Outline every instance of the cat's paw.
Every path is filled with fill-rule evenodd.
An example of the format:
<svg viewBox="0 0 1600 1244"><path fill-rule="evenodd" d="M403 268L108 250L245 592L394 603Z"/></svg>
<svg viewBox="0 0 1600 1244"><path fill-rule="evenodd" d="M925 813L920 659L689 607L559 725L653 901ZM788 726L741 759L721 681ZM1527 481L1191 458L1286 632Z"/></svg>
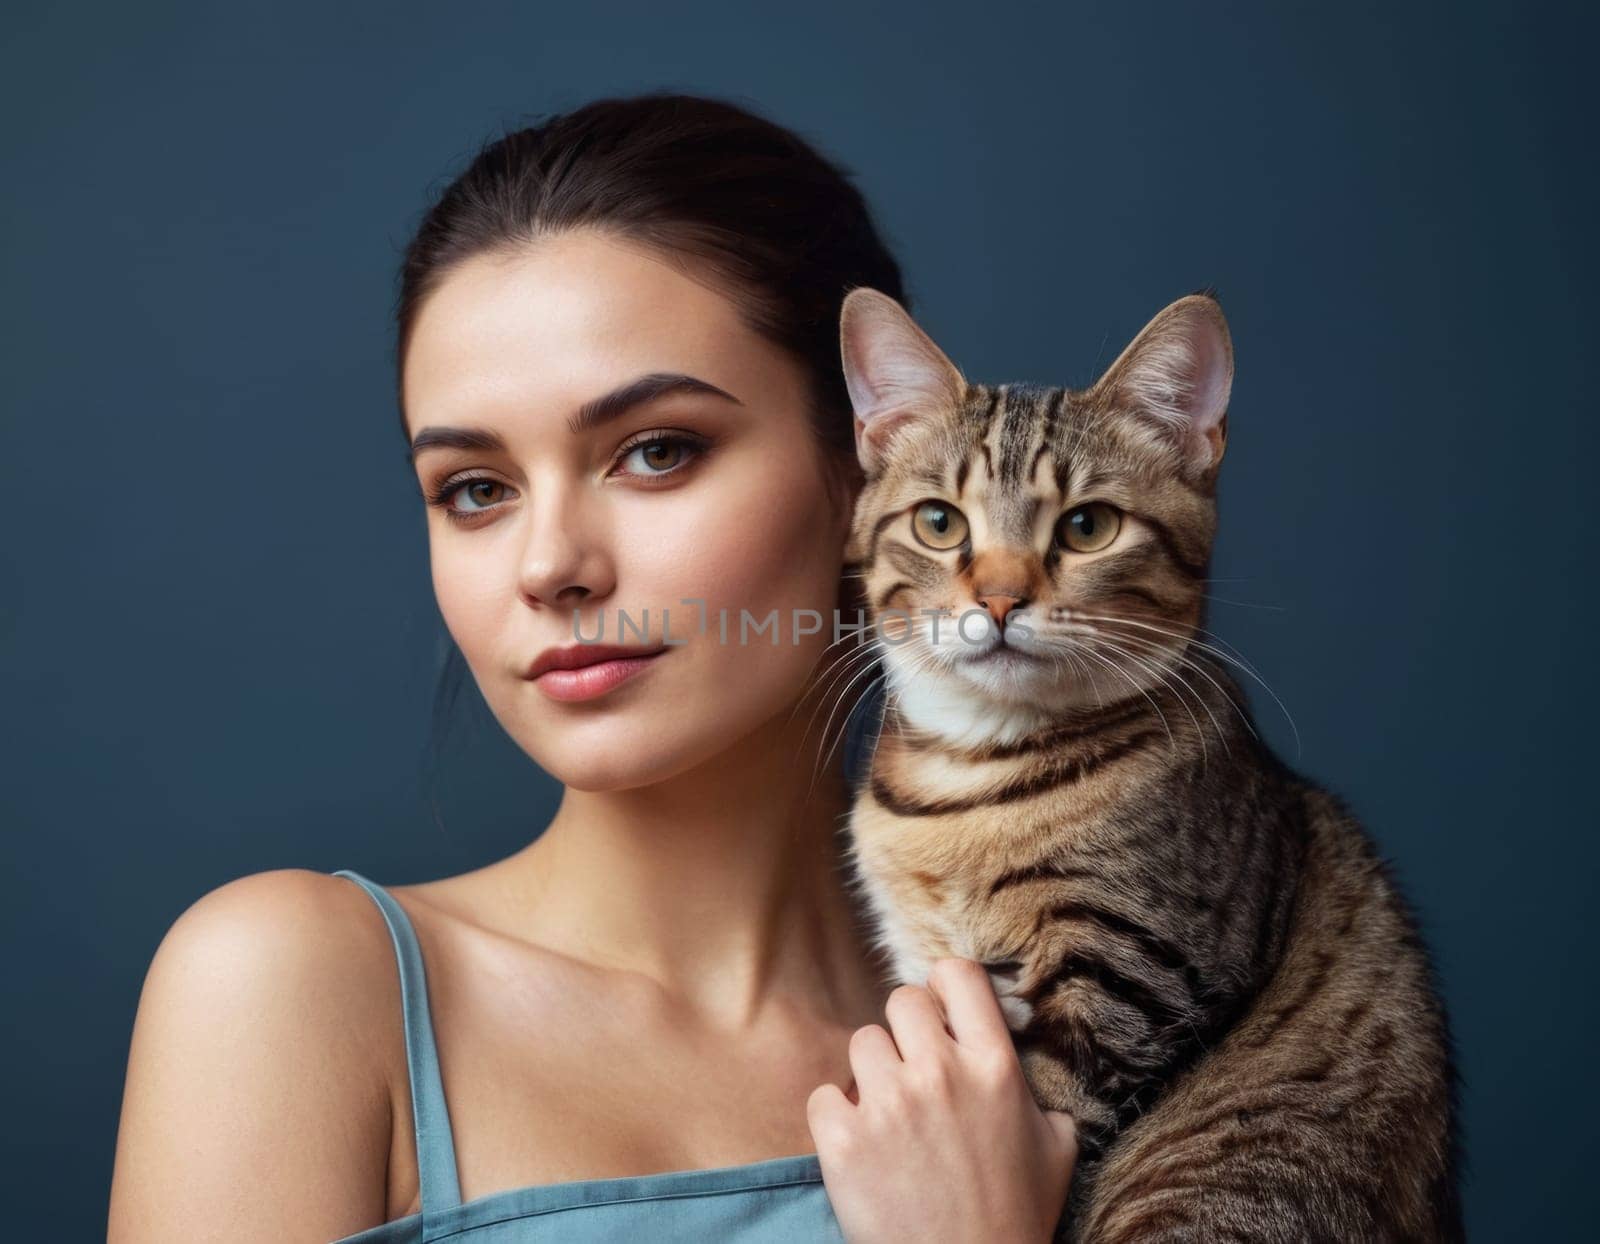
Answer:
<svg viewBox="0 0 1600 1244"><path fill-rule="evenodd" d="M1031 1021L1034 1011L1032 1005L1019 997L996 994L1008 1027L1014 1033L1021 1033Z"/></svg>
<svg viewBox="0 0 1600 1244"><path fill-rule="evenodd" d="M1008 1027L1013 1033L1020 1033L1028 1024L1034 1012L1034 1007L1019 995L1023 965L1019 960L1010 959L984 963Z"/></svg>

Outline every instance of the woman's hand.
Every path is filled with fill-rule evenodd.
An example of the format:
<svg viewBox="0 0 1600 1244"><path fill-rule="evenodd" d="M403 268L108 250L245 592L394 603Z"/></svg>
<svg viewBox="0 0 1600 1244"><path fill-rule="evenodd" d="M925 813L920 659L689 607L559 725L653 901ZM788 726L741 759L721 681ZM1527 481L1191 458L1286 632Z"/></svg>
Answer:
<svg viewBox="0 0 1600 1244"><path fill-rule="evenodd" d="M986 968L971 959L945 958L933 965L926 988L904 984L889 994L885 1010L892 1032L871 1024L853 1033L849 1051L857 1092L849 1095L832 1083L819 1086L807 1100L808 1121L833 1209L849 1244L995 1241L1048 1244L1061 1216L1077 1155L1076 1127L1068 1114L1040 1109L1029 1089Z"/></svg>

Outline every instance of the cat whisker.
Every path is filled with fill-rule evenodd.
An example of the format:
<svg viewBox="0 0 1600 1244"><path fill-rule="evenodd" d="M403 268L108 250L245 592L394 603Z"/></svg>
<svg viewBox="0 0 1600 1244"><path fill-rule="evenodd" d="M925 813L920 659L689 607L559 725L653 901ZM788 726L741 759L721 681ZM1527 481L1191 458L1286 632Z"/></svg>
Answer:
<svg viewBox="0 0 1600 1244"><path fill-rule="evenodd" d="M886 670L865 687L845 715L840 732L828 746L826 754L813 774L812 789L821 771L825 770L839 741L847 730L850 716L875 685L886 684L886 699L891 706L899 704L900 696L888 679L888 674ZM926 650L911 650L910 657L923 668L932 668L932 663ZM840 695L838 703L842 703L856 682L866 673L870 673L873 665L853 675L844 692ZM823 731L823 739L827 738L831 730L833 713L837 708L836 702L835 709L831 710ZM874 639L871 643L875 656L881 650L882 642Z"/></svg>
<svg viewBox="0 0 1600 1244"><path fill-rule="evenodd" d="M1095 642L1108 648L1154 675L1156 681L1172 690L1175 697L1190 717L1202 750L1202 762L1209 760L1205 734L1187 701L1169 679L1173 680L1195 697L1210 718L1219 738L1223 737L1223 732L1199 693L1175 672L1158 666L1097 634L1094 638ZM1228 750L1224 737L1224 749Z"/></svg>
<svg viewBox="0 0 1600 1244"><path fill-rule="evenodd" d="M828 742L826 751L818 765L814 769L811 783L807 791L808 799L814 788L817 780L821 772L825 770L831 761L833 753L848 724L850 714L860 704L860 697L856 701L846 713L839 735ZM833 717L839 705L848 696L851 689L864 677L871 677L874 670L878 668L874 663L855 673L840 696L838 701L830 712L823 730L822 739L819 743L819 748L822 741L827 741L831 732ZM883 673L878 673L877 678L884 678L888 676Z"/></svg>
<svg viewBox="0 0 1600 1244"><path fill-rule="evenodd" d="M833 684L845 673L849 675L848 680L830 708L823 728L819 749L826 743L826 749L813 773L811 789L814 789L816 780L831 761L832 755L847 729L850 716L875 684L887 680L887 671L880 674L879 678L862 690L845 714L839 734L833 737L832 724L839 707L849 696L855 685L881 665L882 655L887 649L887 642L877 637L863 642L862 651L872 658L859 670L849 671L850 656L835 663L836 668L831 672ZM929 666L929 656L925 650L911 649L909 655L914 660ZM895 698L891 686L890 697ZM814 709L812 721L816 721Z"/></svg>
<svg viewBox="0 0 1600 1244"><path fill-rule="evenodd" d="M1144 620L1119 616L1080 613L1075 616L1090 620L1131 626L1173 638L1188 646L1208 653L1223 662L1232 665L1258 682L1277 702L1293 726L1292 719L1272 689L1249 661L1223 638L1203 627L1194 627L1187 632L1159 626Z"/></svg>
<svg viewBox="0 0 1600 1244"><path fill-rule="evenodd" d="M850 631L830 643L819 652L817 659L813 664L811 673L814 673L817 668L832 650L846 644L854 642L863 645L870 643L871 639L865 639L860 632Z"/></svg>
<svg viewBox="0 0 1600 1244"><path fill-rule="evenodd" d="M1175 656L1181 664L1196 671L1210 683L1217 688L1227 702L1235 711L1250 734L1259 740L1259 734L1255 729L1246 709L1229 694L1227 688L1220 685L1203 663L1196 660L1185 653L1180 653ZM1145 639L1124 635L1118 636L1123 642L1134 643L1144 648L1166 653L1173 652L1170 647Z"/></svg>
<svg viewBox="0 0 1600 1244"><path fill-rule="evenodd" d="M1296 722L1282 700L1259 673L1242 656L1235 657L1211 644L1141 620L1107 615L1079 614L1075 616L1095 621L1109 622L1138 627L1181 640L1198 647L1226 663L1234 665L1255 680L1272 697L1289 724L1295 740L1297 756L1302 752L1302 745ZM1198 633L1211 634L1203 628L1195 628Z"/></svg>
<svg viewBox="0 0 1600 1244"><path fill-rule="evenodd" d="M881 658L876 643L868 643L832 662L822 677L825 681L818 702L813 708L801 737L803 744L809 737L818 715L825 706L829 706L829 720L858 675L875 667ZM844 690L840 691L830 706L829 702L842 679L845 683ZM826 726L820 740L827 739Z"/></svg>
<svg viewBox="0 0 1600 1244"><path fill-rule="evenodd" d="M1080 654L1098 661L1115 675L1127 681L1134 690L1146 698L1161 720L1169 741L1169 750L1176 751L1175 739L1165 715L1155 700L1141 684L1104 655L1086 647L1078 648Z"/></svg>
<svg viewBox="0 0 1600 1244"><path fill-rule="evenodd" d="M818 695L822 702L826 700L827 693L838 676L838 670L861 658L864 653L871 655L869 646L863 645L837 656L824 665L821 655L808 672L807 690L797 699L785 721L785 728L792 723L795 715L803 704L813 695ZM802 736L802 740L809 732L809 724ZM814 706L813 719L816 710Z"/></svg>
<svg viewBox="0 0 1600 1244"><path fill-rule="evenodd" d="M1200 665L1180 652L1175 652L1171 647L1137 637L1120 635L1115 637L1125 643L1135 644L1165 656L1169 656L1181 663L1196 670L1211 683L1235 710L1248 730L1256 735L1248 716L1219 683ZM1205 699L1190 684L1174 671L1173 677L1178 677L1202 705L1220 737L1225 735ZM1109 643L1113 642L1101 636L1099 641Z"/></svg>
<svg viewBox="0 0 1600 1244"><path fill-rule="evenodd" d="M1229 605L1275 611L1287 611L1285 606L1253 602L1245 602L1232 600L1207 593L1203 595L1206 600Z"/></svg>
<svg viewBox="0 0 1600 1244"><path fill-rule="evenodd" d="M884 684L887 679L886 673L877 673L867 684L846 713L843 726L838 735L829 745L818 766L814 770L811 785L808 789L808 798L821 772L825 771L832 758L833 751L847 731L850 715L856 711L860 704L874 688Z"/></svg>
<svg viewBox="0 0 1600 1244"><path fill-rule="evenodd" d="M1206 649L1222 659L1234 661L1246 672L1259 679L1259 673L1245 657L1222 637L1202 626L1194 626L1187 632L1162 627L1142 619L1127 618L1123 616L1078 613L1074 615L1090 620L1112 622L1141 627ZM1195 640L1195 636L1203 636L1212 643Z"/></svg>

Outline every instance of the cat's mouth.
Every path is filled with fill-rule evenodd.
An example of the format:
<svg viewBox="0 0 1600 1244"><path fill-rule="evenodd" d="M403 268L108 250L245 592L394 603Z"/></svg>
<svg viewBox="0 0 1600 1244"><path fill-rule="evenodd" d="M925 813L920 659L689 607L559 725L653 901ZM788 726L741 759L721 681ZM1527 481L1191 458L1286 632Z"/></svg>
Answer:
<svg viewBox="0 0 1600 1244"><path fill-rule="evenodd" d="M1013 643L997 640L959 658L951 671L958 681L983 697L1001 699L1008 703L1031 702L1060 682L1061 674L1055 662L1039 654L1027 651Z"/></svg>
<svg viewBox="0 0 1600 1244"><path fill-rule="evenodd" d="M962 663L972 665L994 665L1003 668L1033 666L1043 664L1043 657L1038 654L1026 651L1015 644L1000 639L964 658Z"/></svg>

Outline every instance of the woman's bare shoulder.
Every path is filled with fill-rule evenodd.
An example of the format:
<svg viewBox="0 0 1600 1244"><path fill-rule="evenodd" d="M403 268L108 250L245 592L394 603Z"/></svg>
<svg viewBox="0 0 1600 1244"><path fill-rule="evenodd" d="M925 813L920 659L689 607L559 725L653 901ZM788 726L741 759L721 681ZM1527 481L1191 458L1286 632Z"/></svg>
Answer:
<svg viewBox="0 0 1600 1244"><path fill-rule="evenodd" d="M396 1079L405 1080L399 985L392 942L372 899L349 880L307 869L280 869L247 875L219 886L194 901L168 928L147 970L133 1029L113 1179L111 1233L113 1241L183 1238L280 1239L319 1234L335 1239L385 1218Z"/></svg>
<svg viewBox="0 0 1600 1244"><path fill-rule="evenodd" d="M332 1027L369 1016L378 1021L386 1017L381 1009L393 1002L398 1017L399 985L393 945L385 923L372 898L350 880L308 869L286 868L250 874L222 884L194 901L171 925L154 955L144 986L179 1000L201 994L212 1005L291 1002L296 1022Z"/></svg>

